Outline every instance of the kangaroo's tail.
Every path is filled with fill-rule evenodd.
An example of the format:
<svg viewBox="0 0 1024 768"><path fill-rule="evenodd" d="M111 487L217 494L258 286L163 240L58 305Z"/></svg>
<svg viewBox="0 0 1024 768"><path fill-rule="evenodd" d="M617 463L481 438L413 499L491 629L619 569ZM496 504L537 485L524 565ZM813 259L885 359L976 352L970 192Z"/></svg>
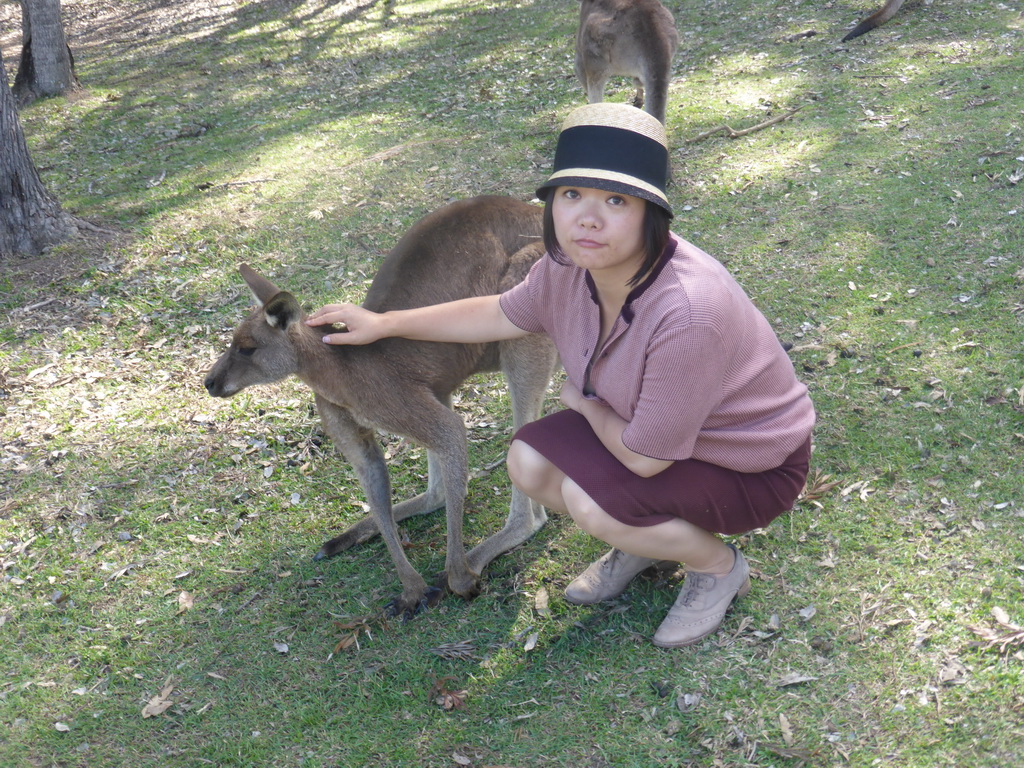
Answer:
<svg viewBox="0 0 1024 768"><path fill-rule="evenodd" d="M905 0L886 0L883 6L878 10L858 23L841 41L846 42L860 36L885 23L895 15L902 5Z"/></svg>

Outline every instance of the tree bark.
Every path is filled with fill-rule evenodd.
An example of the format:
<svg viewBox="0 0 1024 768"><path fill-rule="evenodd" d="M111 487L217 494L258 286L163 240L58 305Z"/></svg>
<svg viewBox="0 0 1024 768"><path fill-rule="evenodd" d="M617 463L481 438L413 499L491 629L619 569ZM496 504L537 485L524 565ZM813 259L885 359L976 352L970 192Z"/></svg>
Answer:
<svg viewBox="0 0 1024 768"><path fill-rule="evenodd" d="M13 94L0 55L0 256L20 255L25 256L39 255L47 248L78 233L75 218L63 211L58 201L47 192L31 159L21 126Z"/></svg>
<svg viewBox="0 0 1024 768"><path fill-rule="evenodd" d="M73 58L64 33L61 20L60 0L21 0L22 10L22 52L14 84L14 93L19 105L24 106L39 98L61 95L78 88L78 81L74 71Z"/></svg>

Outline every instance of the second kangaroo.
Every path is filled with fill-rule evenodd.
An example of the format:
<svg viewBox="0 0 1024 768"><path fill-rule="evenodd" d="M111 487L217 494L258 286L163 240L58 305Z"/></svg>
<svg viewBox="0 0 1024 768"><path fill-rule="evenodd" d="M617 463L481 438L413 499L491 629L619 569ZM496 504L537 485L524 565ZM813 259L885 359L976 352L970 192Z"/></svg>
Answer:
<svg viewBox="0 0 1024 768"><path fill-rule="evenodd" d="M451 395L467 377L482 371L503 370L509 386L515 428L538 417L549 381L558 364L557 353L547 336L534 335L507 342L473 345L432 343L393 338L365 346L329 346L322 342L323 330L306 326L297 299L244 265L239 270L261 304L237 329L230 346L205 377L205 387L212 396L229 397L249 386L279 381L294 373L313 390L323 428L356 471L372 514L320 547L316 558L328 557L381 533L402 582L402 593L388 607L393 614L413 615L439 595L410 564L401 544L396 521L447 507L447 546L444 587L468 599L478 594L480 573L495 557L527 540L546 522L545 509L514 488L505 527L466 553L463 541L463 517L468 478L467 434L462 418L451 410ZM481 197L450 204L417 222L386 257L368 292L363 306L378 312L498 293L520 282L541 254L541 209L507 197ZM426 492L392 507L388 469L375 430L405 436L427 448L428 478Z"/></svg>
<svg viewBox="0 0 1024 768"><path fill-rule="evenodd" d="M678 45L678 34L672 14L657 0L581 0L575 59L575 70L590 103L602 101L604 88L609 78L615 76L633 77L637 90L634 103L665 124L668 93L673 58Z"/></svg>

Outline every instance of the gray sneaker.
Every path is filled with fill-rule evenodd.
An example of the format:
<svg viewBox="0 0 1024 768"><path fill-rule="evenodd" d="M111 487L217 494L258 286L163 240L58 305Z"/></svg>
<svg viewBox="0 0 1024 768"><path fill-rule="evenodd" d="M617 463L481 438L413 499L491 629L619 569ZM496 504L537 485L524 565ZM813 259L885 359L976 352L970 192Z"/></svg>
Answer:
<svg viewBox="0 0 1024 768"><path fill-rule="evenodd" d="M735 598L745 596L750 590L749 566L741 553L729 544L735 555L735 563L729 574L720 577L698 572L688 572L679 596L654 635L653 645L664 648L677 648L694 644L716 631L722 621L727 610Z"/></svg>
<svg viewBox="0 0 1024 768"><path fill-rule="evenodd" d="M579 605L589 605L612 599L623 593L631 580L640 573L659 561L652 559L635 556L614 548L593 563L578 577L566 587L565 596L568 602Z"/></svg>

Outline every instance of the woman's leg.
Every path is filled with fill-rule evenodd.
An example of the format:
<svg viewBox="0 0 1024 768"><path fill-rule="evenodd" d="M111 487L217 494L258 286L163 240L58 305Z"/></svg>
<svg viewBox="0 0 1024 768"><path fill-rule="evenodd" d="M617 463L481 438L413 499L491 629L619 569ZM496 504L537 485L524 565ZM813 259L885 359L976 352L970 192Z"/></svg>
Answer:
<svg viewBox="0 0 1024 768"><path fill-rule="evenodd" d="M689 569L715 574L729 573L734 561L732 550L716 536L681 519L675 519L649 527L630 526L616 520L601 508L583 489L537 451L522 441L514 440L508 453L508 470L511 480L519 489L551 510L569 513L582 530L624 552L655 561L668 560L686 563Z"/></svg>
<svg viewBox="0 0 1024 768"><path fill-rule="evenodd" d="M566 477L562 484L562 495L569 513L580 528L597 538L631 554L656 560L671 560L685 563L687 569L718 575L726 574L732 569L735 559L732 550L716 536L682 519L673 519L656 525L643 527L627 525L615 519L606 512L572 480Z"/></svg>
<svg viewBox="0 0 1024 768"><path fill-rule="evenodd" d="M566 475L531 446L521 440L513 440L507 456L507 470L512 483L529 497L537 501L550 510L560 512L567 512L567 507L561 489Z"/></svg>
<svg viewBox="0 0 1024 768"><path fill-rule="evenodd" d="M566 595L570 602L587 604L617 596L637 574L658 560L671 560L685 563L687 575L679 595L653 639L655 646L670 648L692 645L717 630L729 606L736 597L745 595L750 589L749 568L741 554L708 531L678 518L647 527L626 525L609 515L578 485L533 448L520 441L513 441L508 458L509 476L518 488L550 509L568 512L582 530L612 545L614 549L592 565L566 589Z"/></svg>
<svg viewBox="0 0 1024 768"><path fill-rule="evenodd" d="M655 560L613 549L589 567L565 588L565 597L569 602L580 605L594 604L616 597L622 593L634 577L654 564ZM509 476L517 488L549 509L562 512L570 512L575 519L562 493L562 489L567 480L566 475L541 454L524 441L514 440L510 448L507 461Z"/></svg>
<svg viewBox="0 0 1024 768"><path fill-rule="evenodd" d="M682 519L675 519L649 527L628 526L613 518L602 509L571 479L565 478L562 491L570 513L582 529L626 552L646 558L678 560L684 563L687 574L677 599L654 635L653 643L659 647L674 648L692 645L716 631L734 599L750 592L749 568L741 554L714 535Z"/></svg>

